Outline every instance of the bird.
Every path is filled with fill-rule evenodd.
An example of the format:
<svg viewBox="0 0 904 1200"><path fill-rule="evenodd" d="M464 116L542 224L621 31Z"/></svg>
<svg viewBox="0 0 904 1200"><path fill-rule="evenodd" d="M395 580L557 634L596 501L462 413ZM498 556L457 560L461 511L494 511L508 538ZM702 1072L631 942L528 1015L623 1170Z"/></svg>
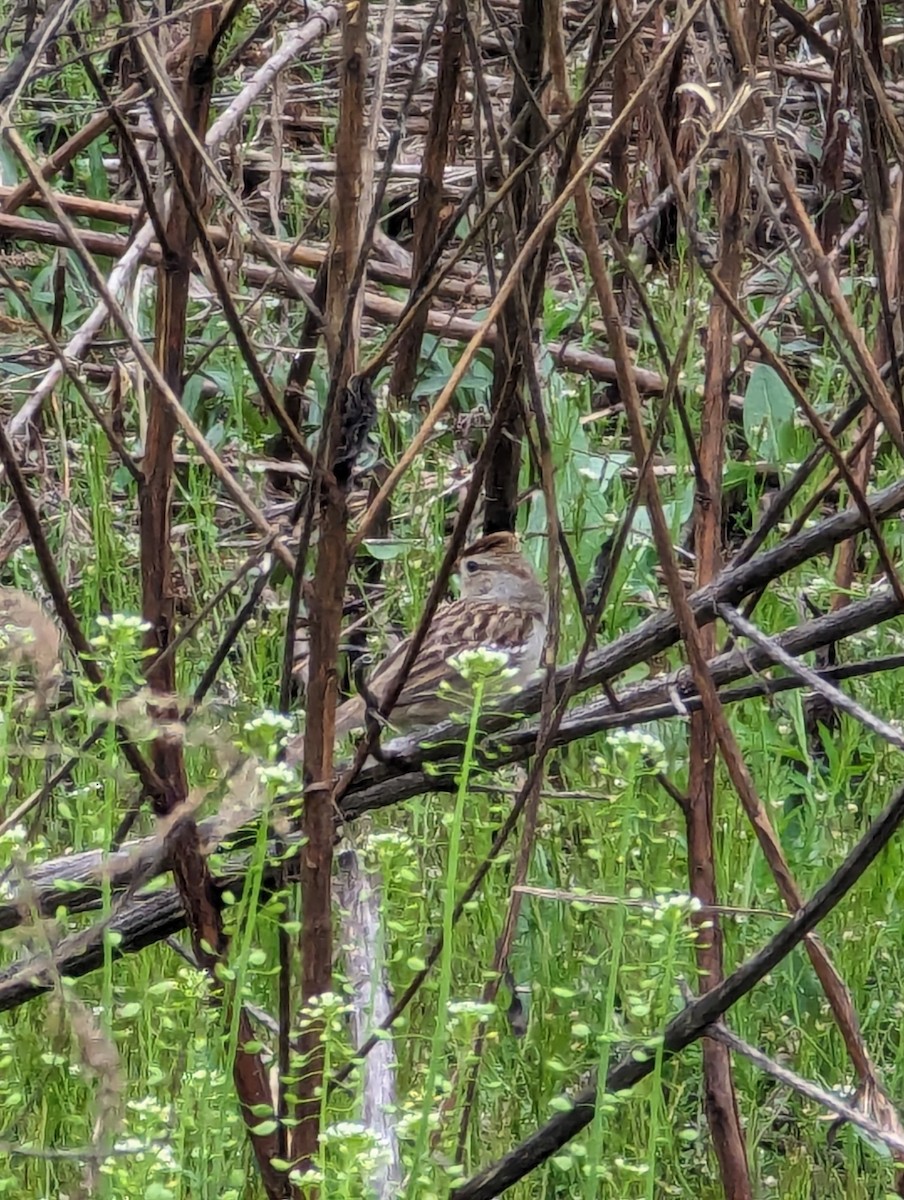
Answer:
<svg viewBox="0 0 904 1200"><path fill-rule="evenodd" d="M449 661L464 651L486 648L504 653L507 660L506 690L512 691L524 686L538 670L546 635L548 603L545 589L522 552L515 534L500 532L484 536L465 549L455 564L460 578L460 598L438 606L421 647L387 721L398 733L408 733L440 723L461 705L462 694L467 695L467 684ZM412 640L410 636L404 639L373 669L364 688L369 700L357 695L339 706L336 713L336 739L364 728L368 702L381 706L395 681Z"/></svg>

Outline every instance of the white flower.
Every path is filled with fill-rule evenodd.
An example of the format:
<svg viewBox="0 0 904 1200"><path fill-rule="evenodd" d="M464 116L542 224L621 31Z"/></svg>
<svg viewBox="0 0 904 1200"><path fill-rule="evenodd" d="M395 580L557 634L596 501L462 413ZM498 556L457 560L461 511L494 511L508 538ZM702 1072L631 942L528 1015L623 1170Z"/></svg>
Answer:
<svg viewBox="0 0 904 1200"><path fill-rule="evenodd" d="M449 666L466 680L471 681L496 677L507 678L515 676L518 672L508 667L509 657L506 652L489 646L482 646L475 649L465 650L447 660Z"/></svg>
<svg viewBox="0 0 904 1200"><path fill-rule="evenodd" d="M285 715L269 709L244 723L243 732L251 733L261 730L266 732L277 731L288 733L292 731L294 727L293 721Z"/></svg>

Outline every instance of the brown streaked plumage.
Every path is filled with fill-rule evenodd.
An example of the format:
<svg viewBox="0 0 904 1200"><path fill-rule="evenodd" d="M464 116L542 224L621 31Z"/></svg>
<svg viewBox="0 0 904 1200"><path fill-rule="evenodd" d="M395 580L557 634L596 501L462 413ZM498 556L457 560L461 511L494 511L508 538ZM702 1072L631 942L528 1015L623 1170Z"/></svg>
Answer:
<svg viewBox="0 0 904 1200"><path fill-rule="evenodd" d="M389 719L389 725L402 732L431 726L445 719L455 705L455 694L467 693L464 682L447 661L463 651L487 647L505 652L515 674L504 683L508 689L523 686L538 670L546 632L547 598L544 589L512 534L498 533L481 538L463 551L456 566L461 580L460 599L440 605ZM373 699L382 706L411 642L407 637L373 671L366 686ZM336 738L364 727L365 701L359 695L337 709ZM440 694L440 685L445 680L454 694Z"/></svg>

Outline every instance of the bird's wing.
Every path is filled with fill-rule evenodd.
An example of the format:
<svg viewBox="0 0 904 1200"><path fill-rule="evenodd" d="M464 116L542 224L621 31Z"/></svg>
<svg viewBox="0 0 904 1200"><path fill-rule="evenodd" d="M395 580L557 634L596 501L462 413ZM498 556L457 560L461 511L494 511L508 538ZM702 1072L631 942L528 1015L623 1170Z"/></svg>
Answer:
<svg viewBox="0 0 904 1200"><path fill-rule="evenodd" d="M447 666L447 659L463 651L486 647L514 654L522 650L530 640L536 616L519 608L494 602L463 601L459 600L440 606L405 683L397 704L402 707L415 706L435 698L442 680L447 679L454 686L462 681ZM380 702L387 695L411 643L410 636L398 644L382 663L376 667L368 682L368 688Z"/></svg>

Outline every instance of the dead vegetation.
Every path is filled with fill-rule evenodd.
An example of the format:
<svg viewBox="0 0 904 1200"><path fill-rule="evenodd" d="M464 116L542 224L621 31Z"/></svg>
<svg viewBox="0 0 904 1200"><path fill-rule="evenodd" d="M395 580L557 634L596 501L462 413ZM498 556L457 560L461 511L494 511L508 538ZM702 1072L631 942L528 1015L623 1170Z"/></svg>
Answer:
<svg viewBox="0 0 904 1200"><path fill-rule="evenodd" d="M356 549L438 529L407 484L416 465L449 540L416 631L409 666L470 531L514 530L531 496L542 496L551 609L547 673L511 706L528 721L504 735L505 715L491 720L481 761L527 767L486 859L456 901L456 920L503 851L514 855L510 892L483 999L493 1001L506 975L537 833L541 789L557 750L616 727L688 717L687 781L660 780L683 814L691 891L700 902L695 993L664 1031L669 1056L702 1038L705 1111L725 1196L754 1195L732 1061L745 1047L710 1027L802 942L849 1058L855 1101L837 1110L886 1144L904 1167L904 1137L847 984L816 929L895 835L904 813L899 792L808 901L726 707L733 701L807 688L811 739L842 711L897 747L897 732L840 691L844 680L901 669L900 655L859 660L835 648L904 612L897 519L904 502L901 296L904 25L876 1L833 0L805 11L787 2L492 0L487 4L185 5L168 14L96 0L5 12L6 66L0 78L2 283L4 570L31 544L36 582L67 637L70 668L95 686L132 772L113 847L60 856L11 874L0 917L4 930L113 905L97 924L54 936L0 971L0 1009L7 1010L100 966L109 929L120 957L189 929L192 958L239 1029L233 1079L268 1197L302 1194L286 1163L308 1169L317 1157L324 1065L318 1018L294 1037L299 1011L330 990L334 969L333 855L337 826L420 794L456 790L455 740L394 742L373 762L377 721L350 763L334 764L333 722L347 650L359 652L385 593L379 556L350 577ZM238 762L222 762L231 795L202 815L185 765L191 727L230 652L267 599L287 597L278 709L306 709L301 792L272 821L265 888L299 897L299 932L280 935L275 1090L248 1005L230 983L222 893L243 886L259 808ZM56 514L68 506L80 451L66 431L72 406L84 406L104 442L106 505L122 520L121 488L137 488L132 536L147 638L141 709L155 721L150 741L108 696L72 592L78 576L65 548L87 545L89 523L76 515L59 552ZM714 814L720 789L741 803L789 918L758 953L733 970L724 962ZM549 375L588 382L582 424L620 448L626 510L576 543L561 493ZM462 1199L495 1196L546 1161L594 1119L597 1082L572 1092L573 1105L457 1188ZM644 511L660 574L659 611L605 641L607 607L638 511ZM35 598L3 592L0 625L10 666L34 666L42 705L58 661L57 633ZM217 496L223 590L207 591L184 554L189 508L176 487L190 464ZM831 602L778 632L754 626L761 597L824 555L834 563ZM189 698L178 695L178 657L235 587L248 593ZM51 756L43 784L29 795L13 777L2 822L38 821L99 731L74 754ZM605 1091L628 1089L653 1070L653 1052L610 1065ZM251 439L209 416L233 411L237 380L263 433ZM441 956L442 939L426 940L423 969L380 1019L388 1029ZM478 1035L457 1141L467 1143L483 1040ZM558 647L566 611L581 614L581 637L567 665ZM361 906L354 856L342 862L348 910ZM692 496L678 545L673 514L678 479ZM96 1140L108 1139L117 1104L106 1083ZM160 824L148 837L127 839L146 808ZM140 888L166 871L173 883L149 901ZM747 469L742 500L726 482L735 464ZM657 665L642 683L622 677L642 663ZM210 870L213 852L228 853L228 870ZM687 664L657 664L677 645ZM262 1124L259 1109L273 1101L278 1120ZM365 904L356 929L376 927Z"/></svg>

